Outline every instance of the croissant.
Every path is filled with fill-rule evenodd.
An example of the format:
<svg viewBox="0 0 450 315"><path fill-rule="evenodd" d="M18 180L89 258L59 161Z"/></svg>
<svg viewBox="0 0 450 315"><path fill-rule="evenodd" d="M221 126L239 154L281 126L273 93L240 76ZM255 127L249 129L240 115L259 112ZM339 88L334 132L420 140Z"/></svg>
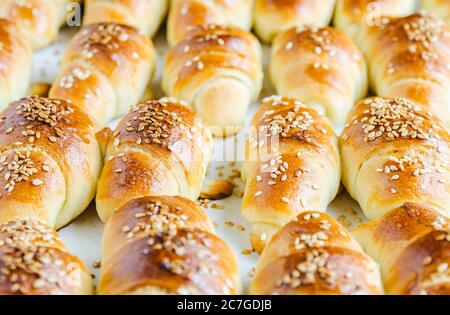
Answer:
<svg viewBox="0 0 450 315"><path fill-rule="evenodd" d="M420 3L422 8L430 12L431 13L436 15L443 19L449 24L450 22L450 3L446 0L421 0Z"/></svg>
<svg viewBox="0 0 450 315"><path fill-rule="evenodd" d="M32 65L32 58L31 49L28 43L21 34L20 30L15 23L8 21L4 19L0 19L0 110L7 106L11 102L21 97L26 94L30 80Z"/></svg>
<svg viewBox="0 0 450 315"><path fill-rule="evenodd" d="M274 96L265 99L263 104L254 116L251 125L253 131L246 143L246 156L242 170L242 178L246 184L242 207L242 214L252 225L250 236L252 244L256 251L261 252L266 243L275 232L299 213L309 209L316 209L320 211L326 211L328 205L334 198L338 191L340 180L340 163L336 136L330 124L313 109L292 98Z"/></svg>
<svg viewBox="0 0 450 315"><path fill-rule="evenodd" d="M359 44L359 40L364 40L365 38L358 35L364 25L369 25L374 26L382 24L385 16L396 17L406 16L412 14L416 8L416 0L338 0L337 3L334 18L334 25L340 30L344 32Z"/></svg>
<svg viewBox="0 0 450 315"><path fill-rule="evenodd" d="M262 87L263 74L262 69L262 52L260 44L251 33L235 28L209 25L193 29L186 38L170 50L166 59L162 83L162 87L166 94L186 102L191 105L206 123L215 127L213 131L215 135L228 135L236 132L243 123L250 103L258 97Z"/></svg>
<svg viewBox="0 0 450 315"><path fill-rule="evenodd" d="M350 295L360 294L369 295L382 293L382 289L379 271L375 262L364 253L358 244L344 228L329 215L314 211L308 211L299 215L286 225L272 237L258 262L255 275L250 288L250 293L259 295L276 294L300 294L304 295L319 294L343 294Z"/></svg>
<svg viewBox="0 0 450 315"><path fill-rule="evenodd" d="M168 7L169 0L85 0L85 10L83 22L85 25L102 22L114 22L127 25L134 26L147 36L153 37L158 30L166 14Z"/></svg>
<svg viewBox="0 0 450 315"><path fill-rule="evenodd" d="M400 98L385 98L373 97L360 102L349 115L348 124L340 138L340 146L343 164L342 180L351 196L358 201L366 216L371 219L379 218L388 211L402 205L406 202L420 202L449 216L448 201L450 197L450 166L448 162L450 158L450 135L442 121L411 101Z"/></svg>
<svg viewBox="0 0 450 315"><path fill-rule="evenodd" d="M156 55L153 45L148 38L138 33L135 28L114 23L100 23L86 26L81 29L70 42L66 49L60 72L49 93L50 97L69 100L89 114L96 124L96 130L105 127L114 118L125 114L129 109L131 105L135 105L143 94L155 69Z"/></svg>
<svg viewBox="0 0 450 315"><path fill-rule="evenodd" d="M106 224L103 236L102 267L98 293L103 294L234 294L239 292L239 275L236 257L227 244L215 235L213 225L207 216L197 204L187 199L180 197L155 196L135 199L129 202L121 208L114 212Z"/></svg>
<svg viewBox="0 0 450 315"><path fill-rule="evenodd" d="M414 14L407 17L394 19L385 19L384 24L378 27L368 27L367 31L360 32L364 38L361 42L363 52L366 54L370 67L371 86L375 93L380 96L407 98L425 107L434 114L439 116L446 124L450 124L450 81L450 28L441 20L433 16L422 14ZM382 51L379 47L383 47Z"/></svg>
<svg viewBox="0 0 450 315"><path fill-rule="evenodd" d="M129 113L119 123L114 132L110 132L107 139L106 160L101 176L98 183L96 200L97 210L101 219L106 222L112 212L134 198L149 195L180 195L197 200L212 150L212 138L210 132L192 111L181 103L172 99L164 98L158 101L150 101L133 107Z"/></svg>
<svg viewBox="0 0 450 315"><path fill-rule="evenodd" d="M227 26L234 26L246 30L250 30L252 21L253 0L241 0L237 1L219 0L172 0L167 23L167 39L170 46L173 46L186 37L187 33L194 27L213 24Z"/></svg>
<svg viewBox="0 0 450 315"><path fill-rule="evenodd" d="M7 18L17 23L21 31L31 46L34 51L48 45L55 40L62 25L66 23L68 14L70 10L69 4L81 2L78 0L28 0L24 1L12 0L0 0L0 18Z"/></svg>
<svg viewBox="0 0 450 315"><path fill-rule="evenodd" d="M101 168L101 153L95 135L93 122L84 112L66 101L33 96L24 98L10 104L0 115L0 222L9 220L17 216L27 216L39 218L51 227L59 228L67 224L80 214L89 204L95 193L96 184Z"/></svg>
<svg viewBox="0 0 450 315"><path fill-rule="evenodd" d="M283 32L295 26L307 25L326 26L330 23L334 11L336 0L286 0L282 1L276 0L256 0L255 15L254 25L256 34L264 41L270 43L278 33Z"/></svg>
<svg viewBox="0 0 450 315"><path fill-rule="evenodd" d="M273 42L270 66L271 79L278 94L293 97L314 108L327 117L337 126L343 126L347 114L356 102L367 94L367 70L364 58L356 46L345 34L334 28L298 27L279 34Z"/></svg>
<svg viewBox="0 0 450 315"><path fill-rule="evenodd" d="M393 209L378 219L364 224L354 230L353 234L368 254L374 258L380 265L385 289L387 294L441 294L450 295L450 222L448 218L440 214L431 207L412 203L406 203L402 206Z"/></svg>
<svg viewBox="0 0 450 315"><path fill-rule="evenodd" d="M70 254L55 231L39 220L28 218L16 218L0 224L0 295L20 295L91 294L93 290L91 276L86 266L81 260Z"/></svg>

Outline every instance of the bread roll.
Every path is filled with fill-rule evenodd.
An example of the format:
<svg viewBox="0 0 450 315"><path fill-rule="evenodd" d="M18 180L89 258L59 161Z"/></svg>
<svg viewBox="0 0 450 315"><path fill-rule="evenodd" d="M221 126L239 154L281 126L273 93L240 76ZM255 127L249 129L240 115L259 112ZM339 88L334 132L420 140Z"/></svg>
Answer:
<svg viewBox="0 0 450 315"><path fill-rule="evenodd" d="M243 164L242 173L243 179L246 184L242 208L242 214L252 225L250 236L252 244L256 251L261 252L271 235L301 212L310 209L316 209L320 211L326 211L328 205L334 198L339 188L340 176L340 163L336 136L330 124L313 109L306 106L292 98L275 96L266 99L253 118L251 125L253 132L246 144L246 159Z"/></svg>
<svg viewBox="0 0 450 315"><path fill-rule="evenodd" d="M349 115L347 126L344 130L340 140L340 146L343 164L343 182L351 196L358 201L366 216L370 219L375 219L392 209L400 206L407 202L420 202L445 214L450 215L448 203L450 196L450 136L448 131L440 120L413 102L400 98L382 98L374 97L360 102Z"/></svg>
<svg viewBox="0 0 450 315"><path fill-rule="evenodd" d="M39 218L51 227L59 228L67 224L80 214L87 207L94 196L97 180L99 176L101 167L101 153L95 137L93 122L84 112L75 106L65 101L32 96L24 98L10 104L0 115L0 222L9 220L17 216L27 216Z"/></svg>
<svg viewBox="0 0 450 315"><path fill-rule="evenodd" d="M338 0L334 17L334 25L339 29L348 35L359 44L360 39L364 41L365 37L360 37L361 29L364 25L369 25L374 26L382 24L385 16L396 17L406 16L413 13L416 8L416 0Z"/></svg>
<svg viewBox="0 0 450 315"><path fill-rule="evenodd" d="M450 2L447 0L421 0L420 3L422 8L426 10L430 13L434 14L445 20L449 25L450 23Z"/></svg>
<svg viewBox="0 0 450 315"><path fill-rule="evenodd" d="M89 114L96 123L96 130L104 127L115 117L123 115L128 112L130 106L135 105L143 94L152 76L156 61L156 53L150 40L132 27L111 23L101 23L84 26L70 42L66 49L60 72L50 91L50 97L69 100Z"/></svg>
<svg viewBox="0 0 450 315"><path fill-rule="evenodd" d="M93 290L91 276L85 264L79 259L69 253L56 232L41 221L30 218L16 218L0 224L0 295L58 295L91 294Z"/></svg>
<svg viewBox="0 0 450 315"><path fill-rule="evenodd" d="M377 266L374 261L364 254L359 245L343 227L329 215L314 211L306 211L295 218L272 237L258 262L255 276L251 284L250 293L259 295L278 294L292 295L297 294L307 295L340 294L353 295L360 294L369 295L382 293L381 279Z"/></svg>
<svg viewBox="0 0 450 315"><path fill-rule="evenodd" d="M261 90L263 77L262 66L262 54L261 47L257 40L251 33L235 28L209 25L192 29L186 38L171 49L166 59L162 85L166 94L186 102L204 119L206 123L215 127L213 131L215 135L228 135L236 132L243 123L251 101L256 100Z"/></svg>
<svg viewBox="0 0 450 315"><path fill-rule="evenodd" d="M158 101L150 101L133 107L129 113L120 121L114 132L111 132L107 140L106 161L98 184L96 200L97 210L102 220L106 222L113 211L132 199L148 195L180 195L196 200L199 195L201 186L212 149L212 138L210 132L194 112L176 100L164 98Z"/></svg>
<svg viewBox="0 0 450 315"><path fill-rule="evenodd" d="M153 37L158 30L166 14L168 8L169 0L85 0L85 10L83 22L85 25L102 22L114 22L127 25L134 26L147 36Z"/></svg>
<svg viewBox="0 0 450 315"><path fill-rule="evenodd" d="M62 25L66 23L67 16L69 12L69 3L76 3L81 2L78 0L0 0L0 18L7 18L17 23L21 31L31 46L33 50L39 49L46 46L55 40Z"/></svg>
<svg viewBox="0 0 450 315"><path fill-rule="evenodd" d="M22 35L20 30L15 23L8 21L4 19L0 19L0 110L9 105L9 103L25 95L27 91L31 76L32 62L31 48Z"/></svg>
<svg viewBox="0 0 450 315"><path fill-rule="evenodd" d="M173 46L183 39L193 27L202 26L212 24L227 26L234 26L246 30L250 30L252 21L253 0L172 0L167 23L167 38L170 46Z"/></svg>
<svg viewBox="0 0 450 315"><path fill-rule="evenodd" d="M390 211L377 220L362 225L354 230L353 234L367 253L375 259L380 265L385 289L387 294L428 294L433 295L437 294L450 295L450 222L448 217L443 216L430 207L411 203L407 203Z"/></svg>
<svg viewBox="0 0 450 315"><path fill-rule="evenodd" d="M212 294L218 295L227 294L237 294L239 290L239 278L238 267L235 255L223 240L214 235L213 224L199 206L190 200L180 197L155 196L134 199L112 214L111 218L106 224L103 236L102 268L98 290L100 294Z"/></svg>
<svg viewBox="0 0 450 315"><path fill-rule="evenodd" d="M433 113L441 118L446 124L450 125L450 66L450 28L440 19L424 14L416 14L403 18L389 19L380 27L369 27L367 31L361 33L365 39L361 44L369 62L371 83L372 88L377 95L391 97L404 97L424 106Z"/></svg>
<svg viewBox="0 0 450 315"><path fill-rule="evenodd" d="M312 25L323 27L329 24L333 15L336 0L323 0L319 1L315 0L256 0L255 15L255 20L254 25L256 33L263 41L270 43L277 34L295 26Z"/></svg>
<svg viewBox="0 0 450 315"><path fill-rule="evenodd" d="M271 78L278 94L293 97L314 108L327 117L337 126L343 126L347 114L353 106L355 102L365 96L367 92L367 71L364 59L360 51L346 35L334 28L297 27L280 34L273 42L270 69Z"/></svg>

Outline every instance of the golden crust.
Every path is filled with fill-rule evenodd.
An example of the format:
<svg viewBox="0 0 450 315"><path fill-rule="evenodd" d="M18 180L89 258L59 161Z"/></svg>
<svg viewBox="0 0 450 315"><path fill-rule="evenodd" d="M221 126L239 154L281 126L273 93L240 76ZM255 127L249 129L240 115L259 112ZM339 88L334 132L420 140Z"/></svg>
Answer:
<svg viewBox="0 0 450 315"><path fill-rule="evenodd" d="M131 201L120 209L114 212L110 220L106 224L103 239L103 252L102 273L99 286L99 294L117 294L132 293L138 290L151 287L155 290L173 294L238 294L238 269L236 259L233 253L223 241L213 234L213 225L204 212L193 202L181 197L154 196L136 199Z"/></svg>
<svg viewBox="0 0 450 315"><path fill-rule="evenodd" d="M286 30L294 26L308 25L325 26L329 24L333 15L336 0L315 1L317 0L257 0L255 8L255 31L260 38L266 42L271 42L277 34Z"/></svg>
<svg viewBox="0 0 450 315"><path fill-rule="evenodd" d="M327 116L336 126L342 126L346 115L356 101L365 96L367 92L367 71L365 61L360 51L345 34L331 27L320 28L314 27L296 27L279 34L274 41L272 49L272 57L270 67L271 79L279 95L294 97L308 105L317 108L321 114Z"/></svg>
<svg viewBox="0 0 450 315"><path fill-rule="evenodd" d="M164 98L158 101L150 101L133 107L129 113L119 123L114 132L109 136L105 164L98 186L97 199L97 209L102 219L106 221L112 211L125 204L128 200L149 194L166 195L180 195L194 199L198 198L212 147L212 141L210 133L196 114L190 109L173 99Z"/></svg>
<svg viewBox="0 0 450 315"><path fill-rule="evenodd" d="M89 271L83 262L68 252L55 231L40 221L33 219L15 219L0 225L0 294L25 294L29 295L44 294L92 294L92 285ZM31 259L24 258L29 256Z"/></svg>
<svg viewBox="0 0 450 315"><path fill-rule="evenodd" d="M61 227L69 222L85 209L93 197L98 176L100 172L101 162L100 151L96 140L92 121L77 107L65 101L43 98L35 96L21 99L13 103L2 112L0 123L1 173L1 195L0 202L2 209L0 217L4 220L17 213L39 216L51 226Z"/></svg>
<svg viewBox="0 0 450 315"><path fill-rule="evenodd" d="M255 277L251 285L250 292L254 294L382 294L378 271L374 262L363 253L361 249L346 230L330 216L319 212L309 211L298 216L273 236L263 253L258 264Z"/></svg>

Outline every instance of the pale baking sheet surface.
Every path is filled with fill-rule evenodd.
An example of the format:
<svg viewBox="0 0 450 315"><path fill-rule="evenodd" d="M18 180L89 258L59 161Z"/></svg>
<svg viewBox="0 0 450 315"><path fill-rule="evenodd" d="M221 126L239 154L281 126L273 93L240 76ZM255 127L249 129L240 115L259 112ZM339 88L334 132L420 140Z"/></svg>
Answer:
<svg viewBox="0 0 450 315"><path fill-rule="evenodd" d="M252 252L249 240L249 225L242 217L240 213L241 204L244 187L238 173L240 169L243 153L243 142L244 136L242 132L238 136L215 140L215 147L212 161L208 170L208 177L225 179L230 178L235 183L234 194L228 198L222 200L209 202L206 211L215 224L217 234L225 240L233 249L238 259L245 293L251 279L251 275L258 259L258 255ZM60 234L68 246L70 251L85 261L95 278L95 283L97 283L100 271L98 263L101 257L101 241L103 226L96 213L95 206L92 204L84 213L68 226L60 230ZM34 54L34 65L32 81L39 82L52 83L57 74L66 43L76 33L77 29L63 29L58 39L54 44ZM347 227L351 228L365 220L358 205L343 191L329 207L328 212ZM160 97L164 96L161 90L160 81L164 58L168 50L164 29L154 38L154 43L159 59L157 71L152 84L155 97ZM264 46L265 71L266 77L263 91L259 100L274 93L267 74L267 65L269 57L269 46ZM256 109L259 102L255 102L248 113L248 122Z"/></svg>

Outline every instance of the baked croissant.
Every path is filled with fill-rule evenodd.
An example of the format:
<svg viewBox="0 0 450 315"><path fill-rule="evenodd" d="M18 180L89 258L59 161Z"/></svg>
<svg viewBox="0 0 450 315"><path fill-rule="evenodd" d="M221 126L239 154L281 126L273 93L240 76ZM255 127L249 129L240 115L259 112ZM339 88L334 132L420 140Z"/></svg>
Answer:
<svg viewBox="0 0 450 315"><path fill-rule="evenodd" d="M100 23L86 26L81 29L70 42L66 49L60 72L49 93L50 97L69 100L84 110L96 122L97 130L105 127L113 118L127 113L131 105L135 105L143 94L152 76L156 61L156 53L150 40L145 36L139 33L135 28L114 23Z"/></svg>
<svg viewBox="0 0 450 315"><path fill-rule="evenodd" d="M441 294L450 295L450 222L448 217L443 216L431 208L419 204L407 203L390 211L377 220L362 225L354 230L353 234L367 253L375 259L380 265L385 289L387 294Z"/></svg>
<svg viewBox="0 0 450 315"><path fill-rule="evenodd" d="M406 202L419 202L450 216L448 205L450 197L450 135L442 121L411 101L400 98L385 98L373 97L360 102L348 116L348 123L340 139L340 144L343 166L342 180L351 196L358 201L366 216L370 219L375 219L380 217L391 209L401 206Z"/></svg>
<svg viewBox="0 0 450 315"><path fill-rule="evenodd" d="M313 25L322 27L328 25L332 18L335 6L336 0L323 0L319 1L315 0L256 0L254 24L256 34L264 41L270 43L278 33L282 32L295 26L308 25Z"/></svg>
<svg viewBox="0 0 450 315"><path fill-rule="evenodd" d="M79 259L69 253L56 232L41 221L31 218L16 218L0 224L0 295L49 295L62 294L66 295L83 294L91 294L93 290L91 276L85 264Z"/></svg>
<svg viewBox="0 0 450 315"><path fill-rule="evenodd" d="M227 26L234 26L246 30L250 30L252 21L253 0L172 0L167 23L167 39L170 46L173 46L186 37L191 28L201 26L213 24Z"/></svg>
<svg viewBox="0 0 450 315"><path fill-rule="evenodd" d="M449 25L450 21L450 2L446 0L421 0L420 3L422 8L433 14L434 14L445 20Z"/></svg>
<svg viewBox="0 0 450 315"><path fill-rule="evenodd" d="M383 19L384 23L380 26L368 27L367 31L361 31L362 40L361 47L367 58L370 66L370 76L372 88L377 95L391 97L404 97L424 106L433 113L439 116L448 126L450 122L450 59L450 28L441 20L433 16L422 14L414 14L407 17L401 18Z"/></svg>
<svg viewBox="0 0 450 315"><path fill-rule="evenodd" d="M299 215L286 225L272 237L258 262L255 275L250 288L250 293L259 295L276 294L300 294L304 295L321 294L342 294L351 295L360 294L369 295L382 293L381 281L379 271L375 262L364 253L358 244L344 228L329 215L314 211L308 211Z"/></svg>
<svg viewBox="0 0 450 315"><path fill-rule="evenodd" d="M30 46L23 36L20 30L15 23L8 21L4 19L0 19L0 110L7 106L11 102L25 95L29 85L31 75L32 63L32 56Z"/></svg>
<svg viewBox="0 0 450 315"><path fill-rule="evenodd" d="M93 122L84 112L75 106L65 101L32 96L24 98L10 104L0 115L0 222L9 220L18 216L27 216L39 218L51 227L60 228L74 219L87 207L94 196L97 180L99 176L101 167L101 153L95 135Z"/></svg>
<svg viewBox="0 0 450 315"><path fill-rule="evenodd" d="M359 44L359 40L365 40L365 37L361 37L358 35L364 25L370 25L372 26L381 25L385 16L394 17L400 17L409 15L416 11L416 0L337 0L337 3L334 18L334 25L340 30L344 32Z"/></svg>
<svg viewBox="0 0 450 315"><path fill-rule="evenodd" d="M27 0L23 1L13 0L0 0L0 17L10 19L18 24L21 31L31 46L33 50L46 46L55 40L58 34L60 27L67 22L67 17L71 8L69 4L78 3L80 0Z"/></svg>
<svg viewBox="0 0 450 315"><path fill-rule="evenodd" d="M293 97L306 104L316 109L322 114L326 116L337 126L343 126L347 114L353 106L355 102L366 95L368 86L365 60L357 47L345 34L334 28L298 27L279 34L273 42L270 66L271 79L278 94Z"/></svg>
<svg viewBox="0 0 450 315"><path fill-rule="evenodd" d="M180 197L155 196L134 199L112 214L105 227L103 237L102 267L98 293L103 294L213 294L218 295L239 293L239 275L236 257L227 244L215 235L212 222L197 204L187 199Z"/></svg>
<svg viewBox="0 0 450 315"><path fill-rule="evenodd" d="M252 225L250 236L253 247L260 253L271 235L288 222L300 212L310 209L316 209L320 211L326 211L328 205L334 198L338 191L340 180L340 162L336 136L330 124L313 109L292 98L275 96L265 99L263 104L254 116L251 125L253 132L246 143L246 158L243 165L242 174L243 179L246 184L242 207L242 214Z"/></svg>
<svg viewBox="0 0 450 315"><path fill-rule="evenodd" d="M263 74L262 69L262 53L260 44L252 34L246 31L235 28L212 25L193 28L186 38L171 49L166 59L162 85L166 94L186 102L204 119L206 123L215 127L213 131L215 135L228 135L236 132L243 123L250 103L258 97L262 87Z"/></svg>
<svg viewBox="0 0 450 315"><path fill-rule="evenodd" d="M129 113L120 121L114 132L110 132L107 140L106 161L98 183L96 200L97 210L101 219L106 222L113 211L132 199L148 195L180 195L197 200L212 150L212 138L210 132L195 113L181 103L172 99L164 98L158 101L150 101L133 107Z"/></svg>
<svg viewBox="0 0 450 315"><path fill-rule="evenodd" d="M147 36L153 37L158 30L166 14L168 8L169 0L85 0L85 9L83 23L86 25L101 22L114 22L127 25L134 26Z"/></svg>

